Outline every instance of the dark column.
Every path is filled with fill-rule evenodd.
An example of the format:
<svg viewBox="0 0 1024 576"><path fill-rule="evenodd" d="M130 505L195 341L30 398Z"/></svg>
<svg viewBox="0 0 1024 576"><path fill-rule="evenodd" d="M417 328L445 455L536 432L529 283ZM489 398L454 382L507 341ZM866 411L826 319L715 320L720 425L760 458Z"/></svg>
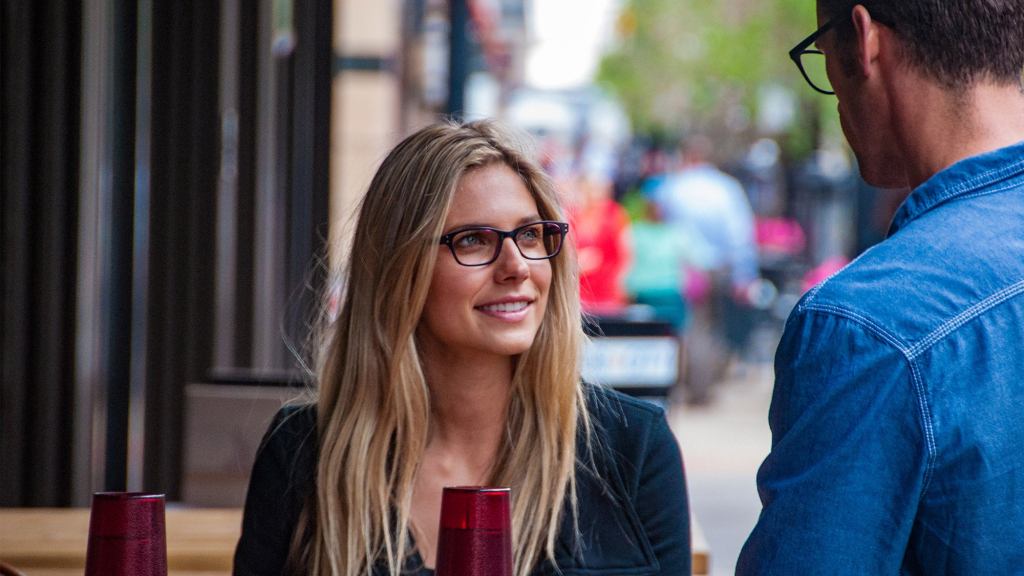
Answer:
<svg viewBox="0 0 1024 576"><path fill-rule="evenodd" d="M298 0L295 7L296 47L292 61L292 123L289 216L289 242L286 274L290 297L285 319L288 336L301 345L305 336L311 311L323 282L323 271L316 261L326 243L327 231L330 125L332 57L332 8L330 0Z"/></svg>
<svg viewBox="0 0 1024 576"><path fill-rule="evenodd" d="M464 113L464 107L465 87L469 72L471 53L469 37L469 16L467 0L450 0L450 37L448 97L447 114L456 118L461 118Z"/></svg>
<svg viewBox="0 0 1024 576"><path fill-rule="evenodd" d="M137 15L135 3L129 0L113 0L113 28L111 97L113 101L112 123L108 128L111 140L110 228L105 239L107 260L101 264L107 273L103 296L107 330L103 347L104 363L107 367L106 381L107 413L105 449L106 461L104 479L104 490L125 490L127 485L128 445L128 426L132 330L132 279L135 160L135 113L136 33Z"/></svg>
<svg viewBox="0 0 1024 576"><path fill-rule="evenodd" d="M163 491L171 500L179 497L182 468L184 389L187 382L204 379L211 363L215 298L213 293L220 122L218 107L219 2L153 0L152 89L152 164L147 323L144 483L145 489Z"/></svg>
<svg viewBox="0 0 1024 576"><path fill-rule="evenodd" d="M0 506L56 506L70 504L71 421L67 416L72 406L76 212L77 208L79 63L81 14L78 4L52 0L36 2L4 2L0 8L0 81L0 159L3 189L0 213L0 359Z"/></svg>

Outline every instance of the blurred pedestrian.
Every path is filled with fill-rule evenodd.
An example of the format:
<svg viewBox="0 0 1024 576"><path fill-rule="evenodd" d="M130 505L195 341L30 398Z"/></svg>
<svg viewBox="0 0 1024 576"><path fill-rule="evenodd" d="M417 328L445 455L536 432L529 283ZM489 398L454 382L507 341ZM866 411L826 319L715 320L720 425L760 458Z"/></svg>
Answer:
<svg viewBox="0 0 1024 576"><path fill-rule="evenodd" d="M628 302L625 286L625 279L632 257L629 217L625 210L613 197L613 181L609 163L602 159L582 158L582 168L576 179L570 183L568 213L572 231L570 235L575 243L579 265L581 303L585 312L593 315L614 317L622 314Z"/></svg>
<svg viewBox="0 0 1024 576"><path fill-rule="evenodd" d="M694 270L707 267L710 249L700 235L684 227L670 225L663 220L660 207L651 200L641 197L640 201L645 214L631 223L631 234L634 256L630 269L626 277L626 287L632 301L649 307L653 310L655 319L672 323L677 333L681 336L689 320L689 307L686 300L688 275Z"/></svg>
<svg viewBox="0 0 1024 576"><path fill-rule="evenodd" d="M712 162L713 144L707 137L697 135L687 139L682 151L682 164L679 170L670 174L653 192L655 201L660 205L665 221L692 229L701 235L710 248L708 268L722 272L732 288L741 289L758 277L758 266L754 215L749 201L741 183L735 178L725 173Z"/></svg>
<svg viewBox="0 0 1024 576"><path fill-rule="evenodd" d="M744 300L748 286L759 276L754 216L745 192L739 181L723 172L710 161L714 145L705 136L694 135L683 146L681 168L664 179L653 191L653 197L663 212L666 222L678 228L696 233L706 248L702 267L690 268L690 306L692 321L686 336L684 381L687 401L694 404L709 402L712 386L724 377L734 353L742 349L752 312Z"/></svg>
<svg viewBox="0 0 1024 576"><path fill-rule="evenodd" d="M1024 0L921 0L881 1L818 0L819 29L790 52L816 90L837 96L842 127L866 181L879 187L913 189L892 220L886 239L804 296L790 316L776 356L776 380L771 408L772 450L758 473L758 489L764 508L739 560L737 574L947 574L1024 574L1024 298ZM827 81L810 69L823 52Z"/></svg>

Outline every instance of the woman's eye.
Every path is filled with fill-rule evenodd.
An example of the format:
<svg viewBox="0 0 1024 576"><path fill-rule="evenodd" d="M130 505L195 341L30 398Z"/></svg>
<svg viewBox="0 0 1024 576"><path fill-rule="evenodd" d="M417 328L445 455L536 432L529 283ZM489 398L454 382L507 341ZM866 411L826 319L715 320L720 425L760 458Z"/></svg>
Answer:
<svg viewBox="0 0 1024 576"><path fill-rule="evenodd" d="M523 242L534 242L539 241L542 237L542 231L540 226L534 226L523 230L518 235L518 241Z"/></svg>
<svg viewBox="0 0 1024 576"><path fill-rule="evenodd" d="M471 249L475 248L486 247L489 243L486 233L479 231L470 231L457 236L455 240L456 248L461 249Z"/></svg>

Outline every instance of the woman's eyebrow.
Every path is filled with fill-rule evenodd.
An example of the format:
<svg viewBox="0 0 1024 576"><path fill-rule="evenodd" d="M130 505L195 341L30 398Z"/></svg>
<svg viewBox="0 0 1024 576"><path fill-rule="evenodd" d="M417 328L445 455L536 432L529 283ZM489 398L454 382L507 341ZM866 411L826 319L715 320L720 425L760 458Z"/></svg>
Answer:
<svg viewBox="0 0 1024 576"><path fill-rule="evenodd" d="M445 234L465 229L476 228L492 228L501 229L501 228L490 224L479 222L467 222L449 227L444 233ZM533 212L533 214L520 218L516 223L514 229L526 224L542 220L541 216Z"/></svg>

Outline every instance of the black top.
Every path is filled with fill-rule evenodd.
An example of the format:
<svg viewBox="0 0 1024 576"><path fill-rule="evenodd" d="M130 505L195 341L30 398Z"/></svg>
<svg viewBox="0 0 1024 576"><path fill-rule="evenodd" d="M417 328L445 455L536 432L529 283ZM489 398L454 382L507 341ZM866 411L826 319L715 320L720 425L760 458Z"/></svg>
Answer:
<svg viewBox="0 0 1024 576"><path fill-rule="evenodd" d="M681 453L660 407L602 388L588 386L588 404L596 435L594 460L576 465L580 539L574 538L570 514L563 514L562 528L556 546L556 563L565 576L619 576L690 575L691 552L688 507ZM291 539L305 498L312 490L315 478L316 422L314 406L284 407L275 418L260 448L254 465L245 506L241 538L235 551L234 576L282 575ZM406 574L426 576L434 573L423 568L417 554L408 560ZM536 576L552 576L559 573L546 559L532 572ZM386 568L374 570L374 576L387 576ZM580 443L577 456L582 459L586 449Z"/></svg>

